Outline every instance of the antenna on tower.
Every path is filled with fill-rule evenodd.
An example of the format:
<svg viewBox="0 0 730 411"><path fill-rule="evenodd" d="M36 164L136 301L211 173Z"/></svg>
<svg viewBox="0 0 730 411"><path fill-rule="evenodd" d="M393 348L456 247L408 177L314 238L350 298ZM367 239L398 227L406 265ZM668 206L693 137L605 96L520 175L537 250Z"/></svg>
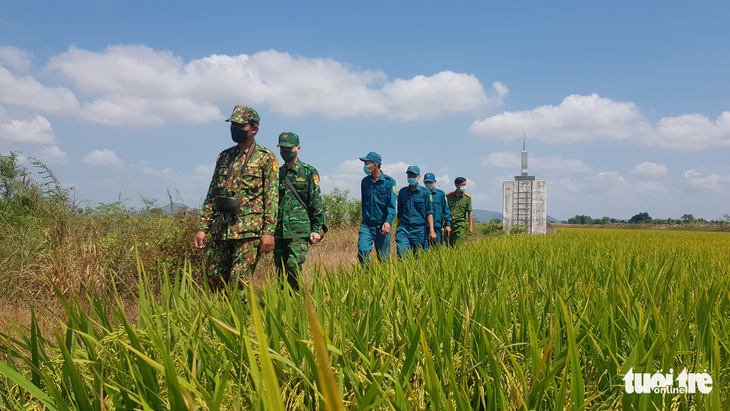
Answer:
<svg viewBox="0 0 730 411"><path fill-rule="evenodd" d="M527 151L525 149L526 133L524 132L523 132L523 151Z"/></svg>

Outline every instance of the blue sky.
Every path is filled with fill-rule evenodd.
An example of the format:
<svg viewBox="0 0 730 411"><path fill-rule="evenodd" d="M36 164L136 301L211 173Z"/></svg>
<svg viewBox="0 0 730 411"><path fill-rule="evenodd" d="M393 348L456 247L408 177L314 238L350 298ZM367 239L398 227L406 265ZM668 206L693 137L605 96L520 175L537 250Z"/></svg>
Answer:
<svg viewBox="0 0 730 411"><path fill-rule="evenodd" d="M18 151L47 163L83 207L125 199L129 205L140 207L140 196L166 203L169 189L175 199L197 208L206 194L217 153L232 145L225 120L236 103L256 107L262 118L257 142L275 150L278 133L292 130L302 137L301 159L319 168L324 193L340 187L358 197L363 165L357 159L372 150L383 155L384 171L405 186L405 168L412 163L436 174L440 188L451 191L454 177L466 176L475 208L501 211L503 182L520 173L519 155L526 135L530 174L548 182L548 214L563 220L578 214L627 218L644 211L656 218L680 218L684 213L713 220L730 213L730 80L730 2L629 1L457 1L448 3L427 1L195 2L89 0L60 2L7 1L0 4L0 153Z"/></svg>

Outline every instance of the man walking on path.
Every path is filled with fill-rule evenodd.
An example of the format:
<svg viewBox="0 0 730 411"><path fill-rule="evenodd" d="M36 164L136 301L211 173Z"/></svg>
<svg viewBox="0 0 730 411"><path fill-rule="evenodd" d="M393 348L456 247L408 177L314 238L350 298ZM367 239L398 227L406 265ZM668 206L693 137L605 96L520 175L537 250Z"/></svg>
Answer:
<svg viewBox="0 0 730 411"><path fill-rule="evenodd" d="M391 225L396 213L396 183L394 179L381 172L382 158L378 153L370 152L364 157L359 158L365 163L363 168L366 176L361 183L362 224L359 231L358 246L358 260L363 266L370 261L369 256L374 244L377 257L383 260L388 259L390 255Z"/></svg>
<svg viewBox="0 0 730 411"><path fill-rule="evenodd" d="M219 154L209 189L201 209L200 223L194 239L194 246L199 249L205 249L204 258L206 274L212 288L218 290L227 287L242 288L252 277L260 255L273 251L278 203L278 160L273 152L255 142L254 138L259 129L260 117L254 109L238 104L229 119L231 138L237 144ZM206 233L210 233L211 239L205 245Z"/></svg>
<svg viewBox="0 0 730 411"><path fill-rule="evenodd" d="M321 233L324 222L324 210L321 197L319 177L316 168L299 160L298 154L301 149L299 136L292 132L286 132L279 135L280 154L285 163L280 169L278 190L279 196L278 217L275 235L274 261L279 274L285 273L287 281L294 290L299 290L298 275L301 275L302 265L306 259L309 244L316 244L321 238Z"/></svg>
<svg viewBox="0 0 730 411"><path fill-rule="evenodd" d="M420 170L419 166L409 166L407 170L408 185L399 191L397 201L397 208L398 226L396 232L396 239L397 253L399 257L407 254L412 250L427 250L429 241L435 241L437 236L434 230L432 198L430 191L424 187L419 185Z"/></svg>
<svg viewBox="0 0 730 411"><path fill-rule="evenodd" d="M437 238L433 243L434 245L439 244L443 245L444 241L442 233L442 228L448 238L451 232L451 212L447 201L445 192L435 187L436 180L434 173L426 173L423 179L425 187L431 192L433 207L433 218L434 228Z"/></svg>
<svg viewBox="0 0 730 411"><path fill-rule="evenodd" d="M473 225L472 204L470 195L466 193L466 179L458 176L455 180L455 190L447 195L447 201L451 212L452 222L451 234L449 238L449 245L454 246L464 240L467 235L471 236L473 232Z"/></svg>

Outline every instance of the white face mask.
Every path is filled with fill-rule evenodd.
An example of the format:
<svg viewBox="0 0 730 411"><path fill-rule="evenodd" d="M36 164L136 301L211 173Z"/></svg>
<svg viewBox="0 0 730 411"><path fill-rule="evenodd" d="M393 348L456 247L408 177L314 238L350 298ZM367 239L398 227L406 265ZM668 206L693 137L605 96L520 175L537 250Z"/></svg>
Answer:
<svg viewBox="0 0 730 411"><path fill-rule="evenodd" d="M466 193L466 186L463 186L459 187L459 188L462 193Z"/></svg>
<svg viewBox="0 0 730 411"><path fill-rule="evenodd" d="M425 187L430 190L433 190L435 186L435 183L431 182L428 182L424 183Z"/></svg>

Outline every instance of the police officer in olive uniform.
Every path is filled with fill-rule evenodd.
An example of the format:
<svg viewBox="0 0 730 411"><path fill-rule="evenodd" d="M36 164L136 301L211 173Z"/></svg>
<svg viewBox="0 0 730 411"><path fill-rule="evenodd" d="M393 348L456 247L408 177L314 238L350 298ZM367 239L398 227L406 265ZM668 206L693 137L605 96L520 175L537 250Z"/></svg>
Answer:
<svg viewBox="0 0 730 411"><path fill-rule="evenodd" d="M319 177L316 168L299 160L297 153L301 150L299 136L292 132L286 132L279 135L280 154L285 163L280 167L279 178L279 196L278 219L275 234L274 262L280 275L285 271L289 285L295 290L299 289L298 276L306 259L309 243L316 244L321 238L321 233L324 221L324 210L321 197Z"/></svg>
<svg viewBox="0 0 730 411"><path fill-rule="evenodd" d="M229 119L231 136L236 145L219 153L209 190L201 208L200 222L194 241L195 248L205 249L204 260L209 282L214 289L221 289L227 285L241 288L252 276L260 255L273 251L278 203L278 160L273 152L255 142L254 138L259 128L260 117L254 109L238 104ZM206 233L210 233L211 240L205 244Z"/></svg>
<svg viewBox="0 0 730 411"><path fill-rule="evenodd" d="M358 246L358 260L363 265L370 261L369 254L375 245L376 255L382 260L390 258L391 225L396 213L396 181L391 177L381 172L382 157L377 153L371 152L364 157L359 157L364 163L363 169L366 175L361 182L361 193L362 223L359 231Z"/></svg>
<svg viewBox="0 0 730 411"><path fill-rule="evenodd" d="M407 171L408 186L404 187L399 191L397 199L397 210L398 224L396 232L397 255L400 257L412 250L423 250L428 249L428 242L436 240L437 236L434 230L432 198L429 190L419 185L420 171L419 166L408 166Z"/></svg>
<svg viewBox="0 0 730 411"><path fill-rule="evenodd" d="M433 205L433 220L434 228L437 238L433 244L443 244L444 242L442 232L442 227L448 237L451 232L451 214L449 205L446 199L446 192L435 187L436 180L434 173L426 173L423 179L424 185L431 193Z"/></svg>
<svg viewBox="0 0 730 411"><path fill-rule="evenodd" d="M471 236L473 232L473 220L471 196L466 193L466 179L458 176L455 180L455 190L447 194L446 198L451 212L452 220L452 225L451 234L449 238L449 245L454 246L465 239L467 234Z"/></svg>

